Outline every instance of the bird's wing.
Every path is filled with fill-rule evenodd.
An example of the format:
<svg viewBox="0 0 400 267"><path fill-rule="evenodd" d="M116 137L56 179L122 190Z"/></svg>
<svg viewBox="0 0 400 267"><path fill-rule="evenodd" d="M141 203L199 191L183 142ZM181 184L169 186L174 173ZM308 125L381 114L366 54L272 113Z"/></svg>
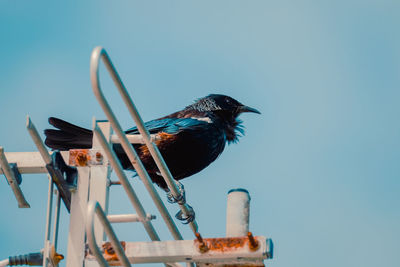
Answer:
<svg viewBox="0 0 400 267"><path fill-rule="evenodd" d="M194 118L168 118L159 120L154 120L144 123L149 132L152 134L160 132L163 132L171 134L175 134L179 132L184 129L187 129L199 127L207 125L208 123L207 121L201 120ZM127 134L139 134L137 127L133 127L124 132Z"/></svg>

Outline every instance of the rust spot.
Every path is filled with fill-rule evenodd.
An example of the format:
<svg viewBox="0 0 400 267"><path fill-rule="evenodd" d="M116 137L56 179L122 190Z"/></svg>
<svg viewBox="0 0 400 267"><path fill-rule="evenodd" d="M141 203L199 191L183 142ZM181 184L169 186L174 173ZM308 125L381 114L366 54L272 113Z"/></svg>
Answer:
<svg viewBox="0 0 400 267"><path fill-rule="evenodd" d="M156 139L154 143L156 144L158 148L159 148L166 144L170 144L176 137L176 135L170 134L163 132L161 132L156 135ZM147 146L146 145L142 145L139 149L140 149L142 156L146 157L149 156L150 156L150 152Z"/></svg>
<svg viewBox="0 0 400 267"><path fill-rule="evenodd" d="M242 248L247 245L250 249L250 250L254 251L258 249L259 247L258 241L252 236L254 240L253 240L257 245L256 247L252 245L250 240L248 236L243 236L245 237L238 237L216 238L201 238L202 242L198 239L194 240L195 244L200 248L201 246L205 246L207 247L209 251L228 252L237 250L238 249Z"/></svg>
<svg viewBox="0 0 400 267"><path fill-rule="evenodd" d="M80 166L86 166L87 164L88 159L87 154L81 153L79 153L76 157L76 164Z"/></svg>
<svg viewBox="0 0 400 267"><path fill-rule="evenodd" d="M103 161L103 156L100 152L96 152L96 161L100 163Z"/></svg>
<svg viewBox="0 0 400 267"><path fill-rule="evenodd" d="M108 261L118 261L118 257L115 251L110 242L107 242L102 245L102 250L104 251L104 255L103 255L107 262ZM126 243L125 241L121 241L120 243L124 250L125 250Z"/></svg>
<svg viewBox="0 0 400 267"><path fill-rule="evenodd" d="M79 149L75 150L70 150L70 155L69 164L72 165L83 166L87 166L88 164L88 160L89 162L91 158L89 154L89 150L87 149Z"/></svg>
<svg viewBox="0 0 400 267"><path fill-rule="evenodd" d="M250 250L255 251L259 248L259 242L256 240L255 239L251 232L248 232L247 236L249 241L249 246Z"/></svg>
<svg viewBox="0 0 400 267"><path fill-rule="evenodd" d="M196 232L195 235L197 239L196 241L198 241L198 247L200 252L203 253L207 252L209 249L203 239L201 235L199 234L201 233Z"/></svg>
<svg viewBox="0 0 400 267"><path fill-rule="evenodd" d="M63 255L56 252L55 249L54 245L53 244L50 248L50 256L49 254L50 260L54 266L58 265L60 261L64 259L64 256Z"/></svg>

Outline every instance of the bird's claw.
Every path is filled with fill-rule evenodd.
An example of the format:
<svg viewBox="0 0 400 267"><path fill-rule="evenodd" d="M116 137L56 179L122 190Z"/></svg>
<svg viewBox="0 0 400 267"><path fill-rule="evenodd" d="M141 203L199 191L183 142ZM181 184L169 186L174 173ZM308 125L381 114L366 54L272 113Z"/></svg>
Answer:
<svg viewBox="0 0 400 267"><path fill-rule="evenodd" d="M178 197L175 197L169 189L167 192L167 201L170 203L177 203L181 205L183 205L186 203L186 199L184 187L180 182L178 182L178 186L179 190L180 193Z"/></svg>
<svg viewBox="0 0 400 267"><path fill-rule="evenodd" d="M183 214L182 210L181 212L180 210L175 216L178 220L182 221L183 224L188 224L194 221L195 217L195 213L192 207L188 205L185 206L188 208L188 215Z"/></svg>

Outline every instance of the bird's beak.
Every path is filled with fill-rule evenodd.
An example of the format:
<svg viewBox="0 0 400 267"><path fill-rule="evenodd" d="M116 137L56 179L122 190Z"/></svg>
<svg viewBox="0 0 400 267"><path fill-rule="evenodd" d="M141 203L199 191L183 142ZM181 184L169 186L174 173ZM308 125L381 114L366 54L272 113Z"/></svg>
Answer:
<svg viewBox="0 0 400 267"><path fill-rule="evenodd" d="M249 112L260 114L261 114L261 112L254 108L253 108L246 106L245 107L244 105L240 107L239 110L240 113Z"/></svg>

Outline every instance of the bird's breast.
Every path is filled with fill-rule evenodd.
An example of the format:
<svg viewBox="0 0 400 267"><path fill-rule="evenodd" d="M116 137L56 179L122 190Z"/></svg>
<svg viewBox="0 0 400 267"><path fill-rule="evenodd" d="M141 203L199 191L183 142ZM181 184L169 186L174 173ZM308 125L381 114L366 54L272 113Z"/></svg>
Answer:
<svg viewBox="0 0 400 267"><path fill-rule="evenodd" d="M218 157L222 152L225 146L225 137L223 131L212 125L206 125L209 127L198 127L182 130L174 134L167 133L163 132L157 133L158 139L155 143L159 149L174 178L178 180L194 174L200 171L206 167ZM150 154L149 150L146 145L141 145L138 149L139 155L145 166L150 172L154 171L155 173L158 171Z"/></svg>

